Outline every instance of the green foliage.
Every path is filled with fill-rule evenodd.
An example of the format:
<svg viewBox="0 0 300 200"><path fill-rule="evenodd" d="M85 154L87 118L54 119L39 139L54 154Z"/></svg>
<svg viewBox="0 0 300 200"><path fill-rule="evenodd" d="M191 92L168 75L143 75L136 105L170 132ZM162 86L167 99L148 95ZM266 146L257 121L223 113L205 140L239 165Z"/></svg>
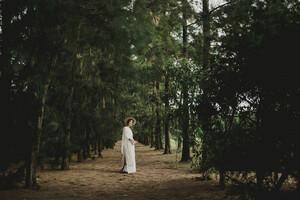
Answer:
<svg viewBox="0 0 300 200"><path fill-rule="evenodd" d="M10 43L4 43L1 39L1 46L8 45L0 50L8 54L7 70L12 62L14 72L9 76L1 77L1 81L6 83L10 88L3 88L2 92L8 91L13 88L14 93L10 93L12 108L16 106L25 108L23 113L18 110L12 112L9 130L22 139L19 133L22 128L26 143L19 148L16 144L10 147L19 151L26 147L21 159L25 159L27 154L31 151L31 141L37 129L37 116L43 106L45 110L40 148L39 162L41 167L48 162L54 169L61 164L61 159L71 158L72 154L83 152L85 158L89 157L92 149L99 151L99 156L104 148L113 148L115 143L120 137L123 118L131 112L131 96L126 96L127 93L132 94L131 90L135 88L135 77L131 74L135 70L130 60L133 44L136 52L146 47L153 27L149 12L144 13L149 2L145 2L134 5L134 9L129 9L131 1L71 1L66 2L56 1L32 1L25 3L18 2L16 9L6 16L1 13L1 20L11 21L16 31L2 26L2 33L12 32L9 38L1 37ZM3 9L11 5L5 2ZM44 89L49 81L48 91ZM41 102L44 95L46 96L45 102ZM25 116L25 111L30 111ZM1 69L1 75L5 72ZM14 143L12 139L8 143ZM8 169L4 165L3 170ZM11 155L18 160L15 155Z"/></svg>
<svg viewBox="0 0 300 200"><path fill-rule="evenodd" d="M195 153L195 165L203 172L212 168L228 171L255 172L257 177L257 185L251 189L251 180L246 180L244 184L249 186L248 196L254 191L263 187L268 187L267 180L271 181L273 185L270 190L277 188L279 181L269 180L270 173L280 173L297 174L296 163L299 158L293 155L299 154L298 143L294 139L299 121L299 109L296 103L299 85L296 80L295 55L293 48L299 44L299 38L295 35L299 33L299 12L292 12L287 4L277 1L247 1L233 2L222 9L219 14L215 16L218 20L213 24L222 35L215 39L216 45L212 51L218 53L212 56L212 68L202 72L199 81L204 95L198 95L196 110L204 133L199 135L201 144ZM208 125L209 129L204 126Z"/></svg>
<svg viewBox="0 0 300 200"><path fill-rule="evenodd" d="M111 1L90 0L86 1L10 1L1 1L1 66L0 71L1 119L5 133L1 135L1 172L5 172L11 164L25 160L32 149L33 139L37 132L40 113L44 109L40 150L38 158L41 169L49 164L54 170L77 153L78 160L89 158L94 151L101 157L101 151L106 148L113 148L116 141L120 140L124 117L133 116L138 120L133 130L139 141L146 144L154 132L157 120L166 120L166 116L170 117L171 138L179 142L182 135L183 120L189 118L188 126L191 138L189 142L193 147L194 154L192 166L199 172L210 174L222 170L227 172L227 181L246 198L247 194L253 197L257 188L269 191L280 186L280 181L272 177L272 174L284 173L292 176L299 180L299 141L296 137L299 131L299 87L297 64L300 28L299 2L295 1L267 1L255 0L230 1L225 5L211 12L210 33L208 38L211 43L210 50L210 68L205 68L203 56L204 52L203 15L192 8L190 1L115 0ZM187 28L187 43L183 44L182 28L185 21L189 21ZM235 172L243 173L243 178L231 179ZM256 183L247 176L254 172L257 176ZM169 79L169 91L163 88ZM175 167L173 162L169 162L171 167Z"/></svg>

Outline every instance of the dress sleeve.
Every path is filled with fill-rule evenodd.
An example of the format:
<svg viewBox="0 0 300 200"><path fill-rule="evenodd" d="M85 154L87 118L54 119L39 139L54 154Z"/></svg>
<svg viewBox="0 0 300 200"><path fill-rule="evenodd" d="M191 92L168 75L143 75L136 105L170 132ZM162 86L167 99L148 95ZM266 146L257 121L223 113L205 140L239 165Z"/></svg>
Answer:
<svg viewBox="0 0 300 200"><path fill-rule="evenodd" d="M124 135L126 139L129 139L130 137L130 133L128 129L129 128L124 127L123 132Z"/></svg>

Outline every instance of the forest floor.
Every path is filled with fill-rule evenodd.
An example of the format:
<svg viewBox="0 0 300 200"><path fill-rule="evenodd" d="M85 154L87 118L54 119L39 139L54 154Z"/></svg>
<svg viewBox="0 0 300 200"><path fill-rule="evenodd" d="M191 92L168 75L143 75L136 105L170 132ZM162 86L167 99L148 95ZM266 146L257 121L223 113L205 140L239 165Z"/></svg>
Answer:
<svg viewBox="0 0 300 200"><path fill-rule="evenodd" d="M119 171L122 163L121 161L120 142L118 142L114 149L103 150L103 158L93 159L89 159L81 163L74 161L71 162L69 170L62 171L46 169L38 172L38 183L41 189L24 189L24 187L6 190L0 190L0 200L46 200L50 199L61 200L102 200L139 199L148 200L157 199L190 200L194 199L217 200L225 199L225 192L217 188L217 180L205 181L198 181L197 179L200 175L191 171L191 163L178 163L176 169L176 153L164 155L162 150L155 150L147 146L137 143L136 146L136 158L137 172L133 174L121 173ZM234 199L232 196L226 199ZM178 161L181 156L178 155Z"/></svg>
<svg viewBox="0 0 300 200"><path fill-rule="evenodd" d="M137 143L136 146L136 154L137 172L133 174L119 173L122 164L120 148L121 143L117 142L114 149L103 150L103 158L89 159L83 162L77 162L76 159L72 160L70 165L70 169L65 171L59 170L44 169L43 171L38 171L38 179L39 189L24 189L24 182L17 188L0 190L0 200L92 200L111 200L130 199L141 200L153 200L157 199L162 200L168 199L173 200L192 200L196 199L205 200L219 200L228 199L226 200L240 199L236 196L227 196L225 191L218 189L218 180L203 181L199 181L200 174L194 173L191 169L191 163L178 163L176 168L176 153L164 155L162 150L155 150L147 146ZM177 158L178 162L182 155L178 154ZM286 200L292 198L282 198Z"/></svg>

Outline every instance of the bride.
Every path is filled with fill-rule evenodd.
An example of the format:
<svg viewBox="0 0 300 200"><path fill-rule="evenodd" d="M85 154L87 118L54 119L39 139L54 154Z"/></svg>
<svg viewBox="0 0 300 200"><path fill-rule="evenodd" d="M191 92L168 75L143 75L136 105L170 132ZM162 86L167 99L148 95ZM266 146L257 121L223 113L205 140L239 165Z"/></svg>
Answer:
<svg viewBox="0 0 300 200"><path fill-rule="evenodd" d="M135 146L136 142L133 138L133 134L131 129L129 128L137 123L135 119L131 117L127 117L124 121L126 126L123 128L122 139L121 149L122 155L122 160L123 166L121 170L121 172L127 172L128 174L137 172L136 171L135 150Z"/></svg>

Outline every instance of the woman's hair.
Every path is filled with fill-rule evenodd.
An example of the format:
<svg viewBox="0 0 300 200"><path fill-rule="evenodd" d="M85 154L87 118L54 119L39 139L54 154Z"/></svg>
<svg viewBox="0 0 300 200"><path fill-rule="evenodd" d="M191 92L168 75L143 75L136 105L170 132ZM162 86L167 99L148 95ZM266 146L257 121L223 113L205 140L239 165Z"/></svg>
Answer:
<svg viewBox="0 0 300 200"><path fill-rule="evenodd" d="M129 119L127 122L127 126L131 120L132 121L134 122L134 120L133 119Z"/></svg>

